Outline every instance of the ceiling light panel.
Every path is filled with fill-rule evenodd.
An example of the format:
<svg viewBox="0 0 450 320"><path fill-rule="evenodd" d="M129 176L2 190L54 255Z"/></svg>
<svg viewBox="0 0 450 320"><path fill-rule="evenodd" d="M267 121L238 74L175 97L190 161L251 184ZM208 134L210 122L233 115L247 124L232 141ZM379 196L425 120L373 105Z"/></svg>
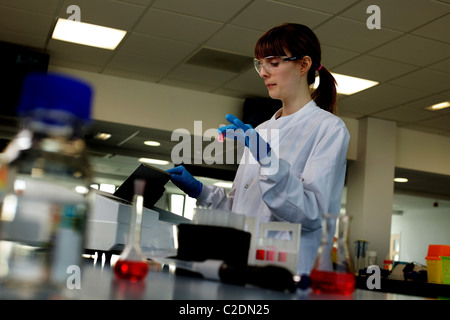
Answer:
<svg viewBox="0 0 450 320"><path fill-rule="evenodd" d="M370 88L379 84L379 82L374 81L351 76L333 73L332 74L335 79L337 84L336 89L339 94L347 95L351 95L364 90ZM318 76L316 77L314 85L315 90L318 86L320 81Z"/></svg>
<svg viewBox="0 0 450 320"><path fill-rule="evenodd" d="M427 110L431 110L434 111L439 110L450 107L450 103L449 101L445 101L445 102L438 103L433 105L426 108Z"/></svg>
<svg viewBox="0 0 450 320"><path fill-rule="evenodd" d="M87 23L70 20L59 18L52 35L52 39L75 43L83 45L96 47L110 50L114 50L122 40L126 34L126 31Z"/></svg>
<svg viewBox="0 0 450 320"><path fill-rule="evenodd" d="M139 158L139 160L138 161L143 163L159 165L168 165L169 163L169 161L162 160L149 158Z"/></svg>

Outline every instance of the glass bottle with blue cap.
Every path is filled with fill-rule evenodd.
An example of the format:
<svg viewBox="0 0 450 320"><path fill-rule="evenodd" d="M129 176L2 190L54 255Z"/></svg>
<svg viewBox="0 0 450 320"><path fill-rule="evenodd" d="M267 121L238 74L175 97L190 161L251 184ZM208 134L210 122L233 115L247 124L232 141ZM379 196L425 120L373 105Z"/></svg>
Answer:
<svg viewBox="0 0 450 320"><path fill-rule="evenodd" d="M19 133L8 145L2 155L3 164L7 171L2 192L2 204L0 214L0 293L5 298L45 298L60 297L61 292L78 286L81 263L85 228L89 206L88 196L91 179L91 167L85 151L85 143L83 139L83 130L90 120L92 93L91 86L80 80L57 74L46 74L32 73L25 78L17 111L23 125Z"/></svg>

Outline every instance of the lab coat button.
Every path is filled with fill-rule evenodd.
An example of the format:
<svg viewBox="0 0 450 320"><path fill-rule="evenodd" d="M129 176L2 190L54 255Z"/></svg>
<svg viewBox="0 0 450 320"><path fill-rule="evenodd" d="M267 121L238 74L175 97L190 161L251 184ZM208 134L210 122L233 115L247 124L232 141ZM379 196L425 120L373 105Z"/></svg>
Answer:
<svg viewBox="0 0 450 320"><path fill-rule="evenodd" d="M248 189L249 185L247 184L243 187L246 189Z"/></svg>

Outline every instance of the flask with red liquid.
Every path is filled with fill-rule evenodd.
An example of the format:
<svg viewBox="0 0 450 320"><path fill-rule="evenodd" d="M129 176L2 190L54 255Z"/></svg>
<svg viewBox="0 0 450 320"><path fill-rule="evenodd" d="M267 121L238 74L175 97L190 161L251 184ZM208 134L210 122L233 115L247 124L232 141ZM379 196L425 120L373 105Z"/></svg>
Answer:
<svg viewBox="0 0 450 320"><path fill-rule="evenodd" d="M348 215L341 215L337 218L336 215L324 214L322 228L322 239L313 268L310 275L311 287L312 291L316 293L325 293L349 295L355 291L356 282L353 263L348 250L348 235L350 219ZM334 241L334 237L336 228L336 222L338 227L337 241Z"/></svg>
<svg viewBox="0 0 450 320"><path fill-rule="evenodd" d="M125 279L133 281L139 281L145 278L149 269L145 256L143 255L140 243L141 228L143 216L143 195L145 187L145 180L138 179L134 181L135 193L131 211L130 226L128 236L128 240L126 245L114 267L114 271L117 277L121 279Z"/></svg>

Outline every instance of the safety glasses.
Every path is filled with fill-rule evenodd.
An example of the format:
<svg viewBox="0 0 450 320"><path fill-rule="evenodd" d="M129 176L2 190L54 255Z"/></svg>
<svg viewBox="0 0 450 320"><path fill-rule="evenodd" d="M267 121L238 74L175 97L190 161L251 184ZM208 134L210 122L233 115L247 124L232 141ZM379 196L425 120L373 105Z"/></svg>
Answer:
<svg viewBox="0 0 450 320"><path fill-rule="evenodd" d="M298 60L304 57L302 57L292 56L294 57L280 56L268 56L260 60L255 58L253 62L254 62L254 66L258 74L260 74L262 68L264 68L266 72L271 73L277 69L279 67L280 63Z"/></svg>

